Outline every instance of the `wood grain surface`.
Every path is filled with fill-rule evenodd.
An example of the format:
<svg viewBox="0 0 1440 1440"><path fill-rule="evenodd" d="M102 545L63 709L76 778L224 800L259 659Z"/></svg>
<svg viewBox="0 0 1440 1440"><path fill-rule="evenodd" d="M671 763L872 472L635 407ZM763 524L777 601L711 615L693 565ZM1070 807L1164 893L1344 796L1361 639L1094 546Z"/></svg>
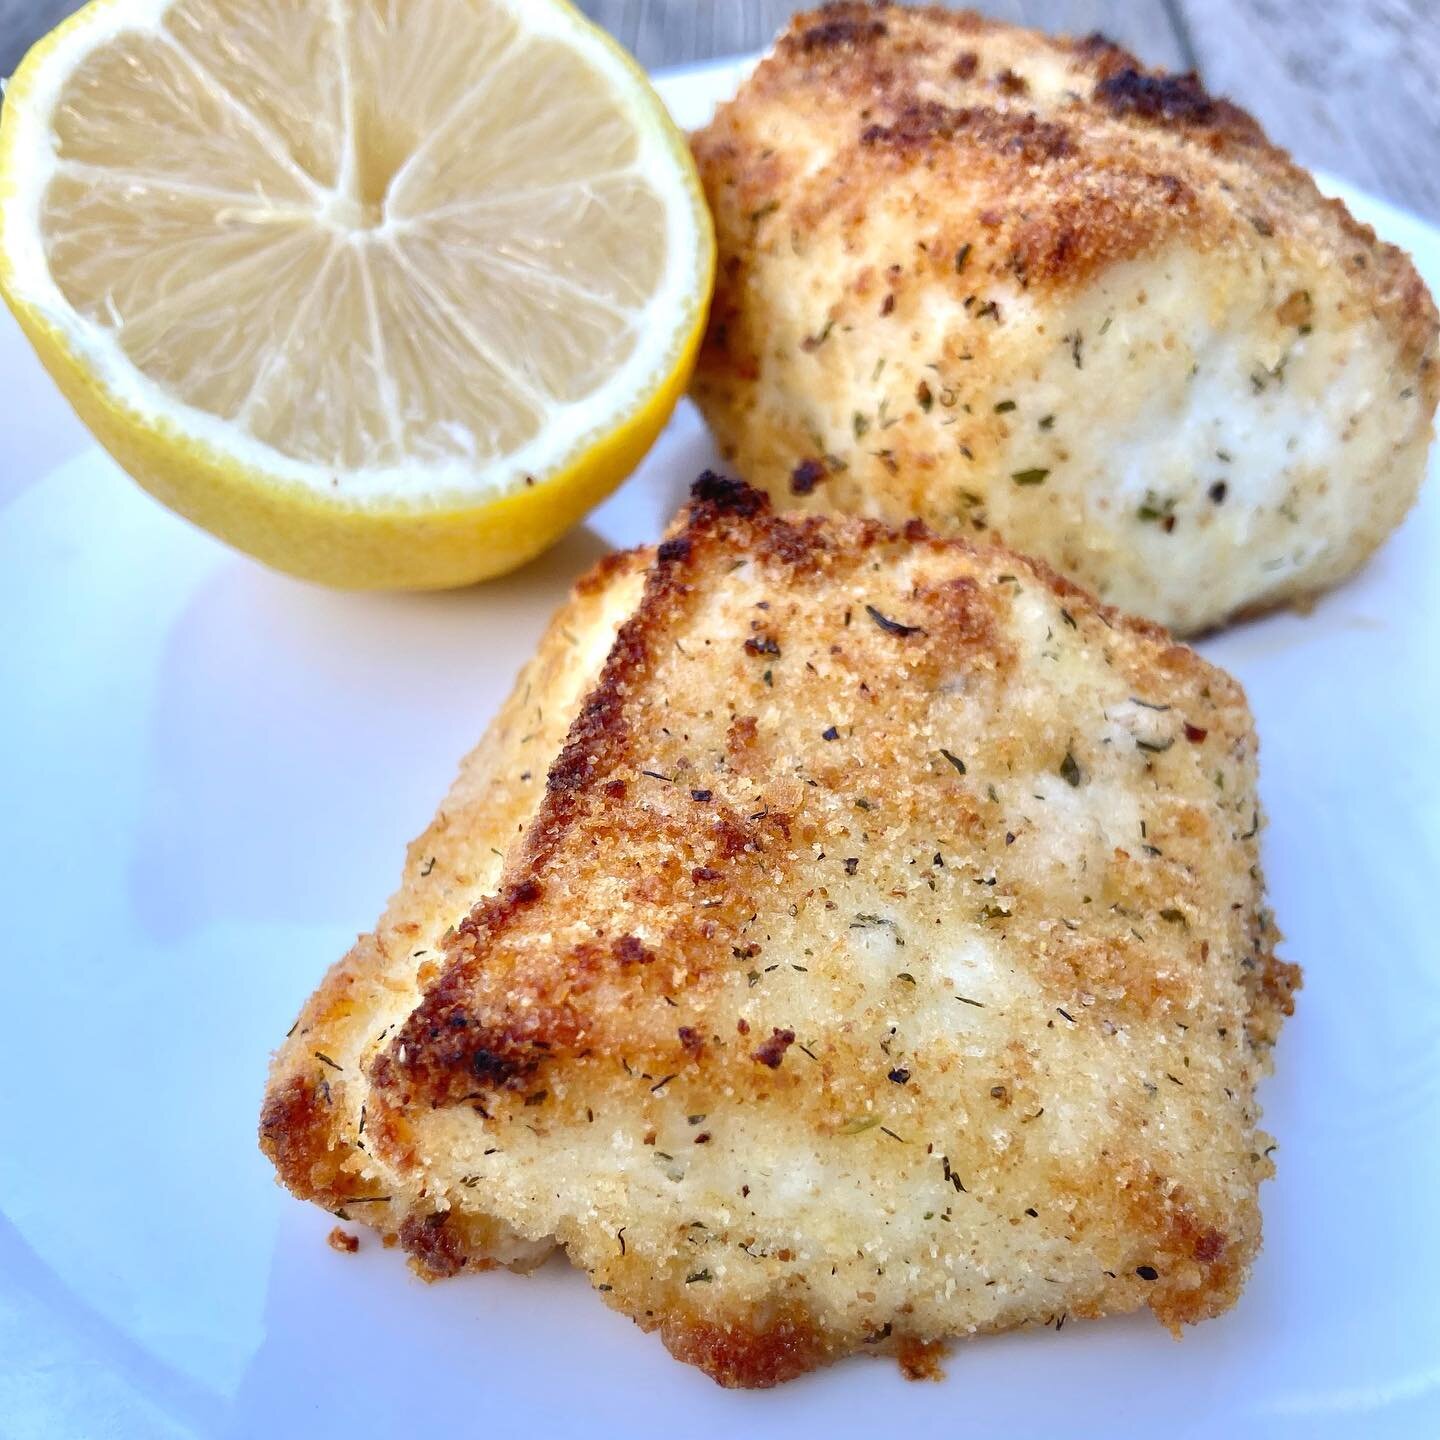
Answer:
<svg viewBox="0 0 1440 1440"><path fill-rule="evenodd" d="M1213 91L1227 95L1257 115L1275 140L1305 163L1322 167L1429 219L1440 217L1440 0L980 0L976 7L998 18L1077 35L1100 29L1151 63L1177 69L1198 68ZM578 0L652 70L762 49L799 4L799 0ZM28 45L76 6L76 0L0 0L0 75L11 72Z"/></svg>

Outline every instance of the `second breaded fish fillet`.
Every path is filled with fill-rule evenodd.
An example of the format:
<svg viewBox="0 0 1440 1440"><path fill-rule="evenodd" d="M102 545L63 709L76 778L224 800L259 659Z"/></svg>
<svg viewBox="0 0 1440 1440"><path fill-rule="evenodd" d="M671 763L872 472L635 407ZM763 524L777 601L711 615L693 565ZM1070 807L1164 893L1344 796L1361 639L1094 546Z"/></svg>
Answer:
<svg viewBox="0 0 1440 1440"><path fill-rule="evenodd" d="M769 1385L853 1351L920 1357L946 1337L1147 1306L1171 1326L1213 1315L1234 1302L1259 1242L1258 1182L1271 1172L1253 1093L1297 975L1275 957L1259 871L1254 729L1237 685L1153 626L1125 619L1021 556L855 519L774 516L757 491L708 476L637 587L637 556L590 582L542 646L551 688L538 696L532 668L438 827L418 847L377 941L366 941L327 982L277 1060L262 1126L263 1143L290 1187L397 1234L425 1274L533 1260L558 1243L611 1303L725 1385ZM519 737L571 715L540 792ZM502 871L476 854L518 822ZM591 681L580 680L602 642L610 653ZM481 805L483 775L502 818Z"/></svg>
<svg viewBox="0 0 1440 1440"><path fill-rule="evenodd" d="M1321 193L1244 111L1207 95L1193 76L1162 75L1101 38L1066 42L958 12L850 3L800 15L736 96L693 141L721 247L717 291L693 391L728 460L785 504L852 510L898 523L915 514L943 532L992 535L1043 558L1108 601L1187 633L1316 594L1355 571L1407 512L1422 478L1440 382L1435 306L1408 258Z"/></svg>

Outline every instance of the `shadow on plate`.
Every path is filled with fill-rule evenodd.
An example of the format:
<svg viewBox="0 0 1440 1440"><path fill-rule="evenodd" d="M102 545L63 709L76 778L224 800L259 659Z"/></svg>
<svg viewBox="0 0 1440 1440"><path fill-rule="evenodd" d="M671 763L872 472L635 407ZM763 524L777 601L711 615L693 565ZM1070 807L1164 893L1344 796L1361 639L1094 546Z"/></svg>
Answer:
<svg viewBox="0 0 1440 1440"><path fill-rule="evenodd" d="M152 786L130 865L132 900L143 927L163 942L219 919L370 925L397 880L406 842L427 824L463 756L477 740L574 579L609 548L595 531L582 527L520 572L471 589L429 594L352 594L305 585L237 558L202 587L176 623L161 661L150 730Z"/></svg>

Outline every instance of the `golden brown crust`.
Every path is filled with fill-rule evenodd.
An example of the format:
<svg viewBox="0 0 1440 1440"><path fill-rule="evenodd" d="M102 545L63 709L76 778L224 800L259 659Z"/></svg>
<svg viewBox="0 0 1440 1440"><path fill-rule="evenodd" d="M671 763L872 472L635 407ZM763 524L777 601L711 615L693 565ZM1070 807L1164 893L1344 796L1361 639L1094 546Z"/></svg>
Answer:
<svg viewBox="0 0 1440 1440"><path fill-rule="evenodd" d="M446 948L448 964L371 1070L378 1089L395 1091L405 1103L452 1104L481 1099L490 1090L526 1091L542 1066L595 1041L594 995L619 975L627 992L654 992L655 970L632 963L646 946L629 933L601 945L585 940L553 968L542 965L536 975L505 975L494 1017L478 1015L470 1000L507 929L546 899L547 867L556 861L572 825L593 818L596 777L610 777L602 808L603 844L624 851L624 818L637 757L625 709L628 697L653 679L656 650L690 598L689 572L713 563L713 551L743 550L780 563L797 576L826 561L852 571L865 553L903 543L1022 569L1057 596L1093 610L1109 628L1161 643L1156 662L1167 678L1208 668L1190 648L1171 644L1164 628L1101 605L1040 561L936 537L917 521L900 534L872 520L851 524L842 541L821 517L783 517L772 512L760 491L709 474L699 480L679 533L659 546L641 605L620 630L597 683L586 699L546 780L545 796L508 870L506 883L460 922ZM923 639L923 652L911 661L911 670L929 679L960 661L1004 677L1013 661L999 635L996 595L967 574L912 589L921 624L902 624L867 606L872 622L901 642ZM674 873L696 885L721 878L736 859L763 849L776 829L789 840L791 817L780 810L746 818L716 806L720 820L667 835L677 855L661 860L666 881ZM1137 976L1122 988L1143 1015L1164 992L1153 972L1153 957L1121 935L1096 948L1069 947L1065 962L1088 983L1103 985L1116 977L1116 957L1133 951ZM658 1065L697 1059L697 1053L680 1032L655 1060ZM747 1059L777 1070L780 1056L762 1047L740 1057L738 1085L755 1074ZM746 640L745 654L765 657L773 648ZM753 716L733 722L749 740L756 730ZM628 1006L606 999L628 1021ZM713 912L703 929L714 932Z"/></svg>
<svg viewBox="0 0 1440 1440"><path fill-rule="evenodd" d="M1440 316L1409 258L1356 221L1234 105L1208 95L1195 76L1155 72L1101 37L1063 41L948 9L842 3L798 15L765 61L691 142L718 228L718 280L694 391L727 459L781 502L879 515L895 524L916 513L945 533L997 534L1121 603L1190 633L1327 588L1363 561L1412 502L1440 389Z"/></svg>
<svg viewBox="0 0 1440 1440"><path fill-rule="evenodd" d="M1296 976L1273 958L1258 874L1253 733L1239 686L1153 625L1124 618L1022 556L862 520L776 515L748 488L708 476L652 565L641 596L575 717L499 889L456 924L439 973L369 1067L371 1122L384 1163L431 1190L438 1211L410 1215L402 1240L428 1276L473 1264L472 1226L501 1221L532 1241L554 1236L615 1305L724 1384L770 1385L850 1351L913 1353L947 1335L1148 1306L1167 1324L1189 1323L1231 1305L1259 1242L1254 1086Z"/></svg>
<svg viewBox="0 0 1440 1440"><path fill-rule="evenodd" d="M684 1315L668 1317L660 1326L661 1339L676 1359L696 1366L725 1388L767 1389L818 1368L832 1358L821 1332L802 1312L761 1318L747 1316L740 1322L693 1319Z"/></svg>
<svg viewBox="0 0 1440 1440"><path fill-rule="evenodd" d="M982 276L1018 275L1025 288L1078 287L1103 266L1158 249L1181 227L1200 245L1217 247L1247 227L1269 238L1295 232L1327 246L1336 266L1362 272L1409 365L1435 353L1436 306L1407 256L1352 217L1341 201L1323 199L1312 180L1239 106L1207 94L1197 76L1145 68L1134 55L1097 34L1082 40L1056 39L964 11L842 0L796 16L745 88L692 142L723 233L722 252L734 262L721 277L708 345L726 351L732 286L762 227L805 233L839 207L857 224L891 170L918 168L926 189L964 193L963 212L939 215L916 235L928 269L963 297ZM774 102L805 109L841 138L826 168L796 189L782 150L756 152L744 128L749 111ZM1065 63L1072 83L1059 103L1041 98L1005 60L1028 50L1040 63ZM965 228L954 244L935 243L952 224ZM934 98L946 78L947 99Z"/></svg>

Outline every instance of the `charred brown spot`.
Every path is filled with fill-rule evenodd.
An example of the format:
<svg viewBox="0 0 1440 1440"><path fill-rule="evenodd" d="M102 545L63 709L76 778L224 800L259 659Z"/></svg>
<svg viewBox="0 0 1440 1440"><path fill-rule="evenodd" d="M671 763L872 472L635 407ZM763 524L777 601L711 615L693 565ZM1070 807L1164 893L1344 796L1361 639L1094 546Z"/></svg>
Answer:
<svg viewBox="0 0 1440 1440"><path fill-rule="evenodd" d="M451 1224L449 1212L437 1212L423 1216L410 1213L402 1223L399 1232L400 1243L416 1263L417 1268L425 1279L449 1278L465 1268L466 1258L464 1241Z"/></svg>
<svg viewBox="0 0 1440 1440"><path fill-rule="evenodd" d="M1102 78L1126 67L1139 68L1140 63L1136 56L1100 31L1094 31L1081 39L1072 42L1071 47L1075 54L1092 65Z"/></svg>
<svg viewBox="0 0 1440 1440"><path fill-rule="evenodd" d="M491 1022L469 1011L467 1001L469 974L464 963L452 963L443 978L430 990L370 1069L371 1082L378 1090L391 1092L408 1101L422 1094L436 1104L460 1103L483 1093L521 1090L552 1051L572 1040L577 1022L566 1007L533 1006Z"/></svg>
<svg viewBox="0 0 1440 1440"><path fill-rule="evenodd" d="M475 1049L470 1056L467 1069L472 1076L483 1084L498 1086L513 1085L536 1067L533 1057L522 1058L481 1046Z"/></svg>
<svg viewBox="0 0 1440 1440"><path fill-rule="evenodd" d="M722 871L709 866L697 866L692 869L691 874L692 881L696 883L710 883L722 879Z"/></svg>
<svg viewBox="0 0 1440 1440"><path fill-rule="evenodd" d="M729 513L746 518L757 516L769 508L769 502L765 495L742 481L722 476L712 471L704 471L691 486L692 506L705 506L718 513ZM692 514L692 523L704 524L704 514Z"/></svg>
<svg viewBox="0 0 1440 1440"><path fill-rule="evenodd" d="M979 63L979 55L973 51L963 51L956 58L951 68L952 74L957 78L964 80L970 79L976 74Z"/></svg>
<svg viewBox="0 0 1440 1440"><path fill-rule="evenodd" d="M655 957L646 945L636 936L628 934L618 938L612 945L612 954L621 965L640 964L650 964Z"/></svg>
<svg viewBox="0 0 1440 1440"><path fill-rule="evenodd" d="M677 1033L682 1049L693 1058L699 1057L703 1046L703 1038L701 1034L696 1028L689 1026L680 1026Z"/></svg>
<svg viewBox="0 0 1440 1440"><path fill-rule="evenodd" d="M800 32L797 38L800 50L806 54L869 44L886 36L889 29L883 21L858 14L843 14L832 18L824 19Z"/></svg>
<svg viewBox="0 0 1440 1440"><path fill-rule="evenodd" d="M1136 116L1148 120L1202 125L1210 123L1217 115L1216 101L1204 90L1197 74L1193 71L1177 75L1147 73L1132 66L1126 66L1102 80L1095 89L1094 98L1119 116Z"/></svg>
<svg viewBox="0 0 1440 1440"><path fill-rule="evenodd" d="M790 479L790 489L794 495L810 495L819 484L827 478L826 468L821 461L811 458L806 458L793 468Z"/></svg>
<svg viewBox="0 0 1440 1440"><path fill-rule="evenodd" d="M794 1030L774 1028L771 1036L760 1044L752 1053L752 1059L772 1069L777 1069L782 1064L787 1050L795 1041Z"/></svg>

